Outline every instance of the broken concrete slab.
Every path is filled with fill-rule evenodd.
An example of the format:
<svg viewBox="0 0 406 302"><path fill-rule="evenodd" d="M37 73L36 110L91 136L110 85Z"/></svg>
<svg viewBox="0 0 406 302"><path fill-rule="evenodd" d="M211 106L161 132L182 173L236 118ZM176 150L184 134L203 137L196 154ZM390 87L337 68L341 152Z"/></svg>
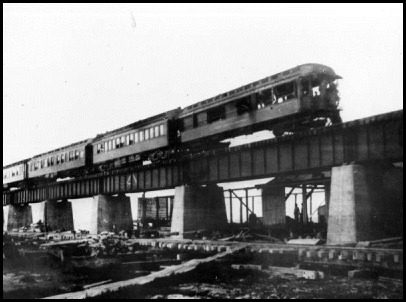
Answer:
<svg viewBox="0 0 406 302"><path fill-rule="evenodd" d="M302 278L311 280L315 280L324 279L325 277L324 273L320 271L306 270L295 268L288 268L271 266L266 270L263 271L273 274L271 275L282 275L286 274L290 275L294 275L298 278Z"/></svg>
<svg viewBox="0 0 406 302"><path fill-rule="evenodd" d="M244 264L231 264L231 268L240 270L243 269L254 270L258 270L269 273L274 276L283 275L293 275L297 278L302 278L310 280L315 280L324 279L325 277L324 273L320 271L307 270L295 268L288 268L284 267L270 266L264 270L262 265Z"/></svg>

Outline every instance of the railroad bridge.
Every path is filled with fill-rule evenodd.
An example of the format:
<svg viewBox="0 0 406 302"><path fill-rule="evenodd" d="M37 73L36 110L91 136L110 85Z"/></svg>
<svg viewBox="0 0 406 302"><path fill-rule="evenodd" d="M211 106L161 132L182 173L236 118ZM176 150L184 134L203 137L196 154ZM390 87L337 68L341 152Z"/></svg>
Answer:
<svg viewBox="0 0 406 302"><path fill-rule="evenodd" d="M262 187L264 222L271 226L282 221L271 212L284 213L286 197L285 188L301 186L304 190L304 196L308 196L307 186L319 186L325 189L328 218L328 242L341 244L373 239L384 235L381 231L403 228L403 110L383 114L322 128L314 129L286 136L239 146L191 154L186 154L150 165L118 169L93 175L86 175L67 181L44 184L13 191L3 190L3 206L9 205L11 214L9 224L16 226L29 216L29 203L47 201L46 211L57 220L67 219L61 212L73 216L68 202L58 203L54 201L90 197L94 198L94 210L90 214L94 222L94 232L100 232L106 228L103 224L104 215L109 215L109 220L120 226L132 224L129 198L124 194L175 188L175 199L173 213L172 230L184 234L191 230L212 227L220 228L227 224L223 191L215 184L230 182L275 177L273 181ZM306 197L303 198L305 222L307 214Z"/></svg>

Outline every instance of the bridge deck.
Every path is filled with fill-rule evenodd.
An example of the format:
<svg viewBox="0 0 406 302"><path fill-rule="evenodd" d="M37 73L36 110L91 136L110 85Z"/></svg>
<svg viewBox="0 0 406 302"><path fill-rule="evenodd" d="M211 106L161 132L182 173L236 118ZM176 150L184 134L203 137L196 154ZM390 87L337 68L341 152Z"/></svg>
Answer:
<svg viewBox="0 0 406 302"><path fill-rule="evenodd" d="M172 188L192 181L196 183L227 182L263 178L286 174L306 173L328 171L331 167L349 163L365 163L379 161L396 162L403 161L403 110L384 114L322 128L315 129L291 135L230 148L225 148L199 154L188 154L178 158L147 166L117 169L112 171L78 178L70 181L53 183L16 191L3 190L3 205L40 202L46 200L83 198L90 197L100 194L112 194L148 191Z"/></svg>

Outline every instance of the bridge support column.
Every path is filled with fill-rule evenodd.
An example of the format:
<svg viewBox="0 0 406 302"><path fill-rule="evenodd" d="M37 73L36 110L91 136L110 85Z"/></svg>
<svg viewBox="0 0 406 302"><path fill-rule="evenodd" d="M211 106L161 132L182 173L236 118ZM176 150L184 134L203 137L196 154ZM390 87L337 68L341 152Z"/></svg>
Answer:
<svg viewBox="0 0 406 302"><path fill-rule="evenodd" d="M7 224L7 231L11 231L14 229L18 229L22 227L29 227L32 222L32 210L30 205L26 204L23 204L19 205L9 205L8 217Z"/></svg>
<svg viewBox="0 0 406 302"><path fill-rule="evenodd" d="M355 165L346 165L348 166L334 167L332 170L331 185L331 194L329 206L329 211L327 241L328 244L352 244L362 241L372 240L399 235L403 234L403 188L403 169L396 168L392 166L384 165L369 166Z"/></svg>
<svg viewBox="0 0 406 302"><path fill-rule="evenodd" d="M44 208L44 220L43 220L48 231L51 230L60 230L69 231L74 230L73 216L72 209L72 203L65 199L60 201L53 200L49 200L45 201Z"/></svg>
<svg viewBox="0 0 406 302"><path fill-rule="evenodd" d="M269 186L265 185L264 184L262 192L262 201L263 221L264 225L269 226L274 226L276 225L281 226L285 225L286 208L285 197L285 186L279 186L271 185L272 181Z"/></svg>
<svg viewBox="0 0 406 302"><path fill-rule="evenodd" d="M92 213L91 222L90 233L97 234L106 231L110 232L115 231L120 232L118 231L124 230L126 231L133 230L133 222L131 208L131 204L130 197L128 197L124 194L120 194L117 196L98 195L93 197Z"/></svg>
<svg viewBox="0 0 406 302"><path fill-rule="evenodd" d="M211 185L206 187L184 185L175 188L175 195L173 213L172 217L171 232L179 232L179 236L182 238L193 237L193 231L196 231L200 229L217 230L225 230L228 226L223 189L215 185Z"/></svg>

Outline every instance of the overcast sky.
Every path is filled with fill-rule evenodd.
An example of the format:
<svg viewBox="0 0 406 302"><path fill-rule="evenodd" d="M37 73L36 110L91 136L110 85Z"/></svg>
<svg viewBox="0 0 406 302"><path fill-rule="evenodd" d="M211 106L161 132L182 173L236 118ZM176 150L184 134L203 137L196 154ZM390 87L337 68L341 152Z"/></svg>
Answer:
<svg viewBox="0 0 406 302"><path fill-rule="evenodd" d="M403 109L403 4L311 5L278 5L254 4L194 5L84 4L3 4L3 165L27 158L54 149L177 107L183 107L304 63L320 63L330 66L343 78L340 82L342 117L346 121L396 110Z"/></svg>

